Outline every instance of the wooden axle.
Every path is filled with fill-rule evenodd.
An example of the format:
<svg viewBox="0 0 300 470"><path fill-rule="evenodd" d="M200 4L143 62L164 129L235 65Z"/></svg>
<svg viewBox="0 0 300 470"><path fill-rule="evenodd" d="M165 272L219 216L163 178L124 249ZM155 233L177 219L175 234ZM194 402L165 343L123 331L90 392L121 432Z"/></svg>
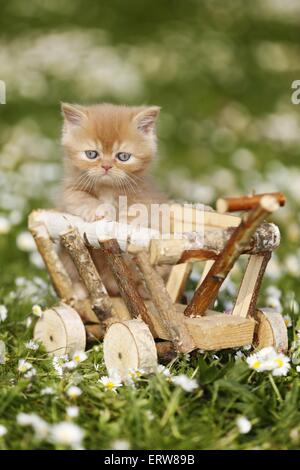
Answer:
<svg viewBox="0 0 300 470"><path fill-rule="evenodd" d="M286 202L285 195L281 192L277 192L273 193L258 194L250 196L232 197L221 198L217 200L216 207L217 211L221 213L241 211L249 211L258 204L262 197L266 195L270 195L270 196L274 197L280 206L284 206Z"/></svg>

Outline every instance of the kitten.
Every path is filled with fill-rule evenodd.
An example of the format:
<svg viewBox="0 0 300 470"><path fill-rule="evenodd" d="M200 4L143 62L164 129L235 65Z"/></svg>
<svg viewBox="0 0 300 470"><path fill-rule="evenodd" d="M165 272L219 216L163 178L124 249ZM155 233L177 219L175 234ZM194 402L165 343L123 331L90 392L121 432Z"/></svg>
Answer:
<svg viewBox="0 0 300 470"><path fill-rule="evenodd" d="M148 174L149 167L156 155L156 139L155 124L159 114L160 108L156 106L146 107L131 107L108 104L85 106L62 104L62 111L64 118L62 141L64 152L64 179L59 209L81 217L87 221L93 221L103 217L103 204L108 203L114 205L118 215L118 208L119 196L127 196L127 205L138 203L145 204L149 209L150 203L162 203L167 201L167 197L156 189ZM118 290L113 278L99 253L93 252L93 257L103 281L111 295L116 295Z"/></svg>

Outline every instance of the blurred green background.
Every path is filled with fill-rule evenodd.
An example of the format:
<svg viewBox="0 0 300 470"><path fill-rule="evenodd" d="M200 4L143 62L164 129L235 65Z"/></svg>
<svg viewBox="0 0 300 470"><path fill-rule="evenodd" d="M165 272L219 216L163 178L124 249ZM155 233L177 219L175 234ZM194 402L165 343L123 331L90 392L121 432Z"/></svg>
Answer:
<svg viewBox="0 0 300 470"><path fill-rule="evenodd" d="M274 260L270 276L279 282L286 273L285 283L291 283L295 291L300 273L299 253L300 161L300 107L291 103L291 82L300 78L300 45L299 41L300 5L297 0L225 0L159 0L101 1L71 0L11 0L1 4L0 29L0 79L5 81L7 89L7 105L0 105L0 230L1 284L9 287L19 273L31 275L42 268L39 259L23 232L26 227L26 217L32 207L52 206L61 174L60 124L60 101L90 103L106 101L131 104L158 104L163 108L158 128L159 142L159 158L153 170L162 187L178 198L212 204L218 196L277 190L285 191L289 204L275 216L283 232L283 246Z"/></svg>

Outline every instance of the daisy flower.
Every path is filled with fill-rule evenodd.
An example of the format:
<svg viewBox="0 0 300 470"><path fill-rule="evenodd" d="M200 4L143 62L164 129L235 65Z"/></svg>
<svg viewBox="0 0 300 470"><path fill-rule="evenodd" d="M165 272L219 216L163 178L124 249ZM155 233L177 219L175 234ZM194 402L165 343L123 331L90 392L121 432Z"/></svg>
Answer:
<svg viewBox="0 0 300 470"><path fill-rule="evenodd" d="M273 360L274 364L274 368L272 371L272 375L275 376L286 376L291 366L290 365L290 360L287 356L282 353L279 353Z"/></svg>
<svg viewBox="0 0 300 470"><path fill-rule="evenodd" d="M32 310L33 315L38 316L36 317L41 317L43 312L41 307L38 305L33 305Z"/></svg>
<svg viewBox="0 0 300 470"><path fill-rule="evenodd" d="M72 386L67 389L66 393L71 399L75 399L79 397L82 393L82 391L79 387L75 386Z"/></svg>
<svg viewBox="0 0 300 470"><path fill-rule="evenodd" d="M112 375L110 376L104 376L99 379L99 382L103 385L105 390L107 391L111 391L116 392L117 388L121 387L122 385L122 383L120 379L117 375Z"/></svg>
<svg viewBox="0 0 300 470"><path fill-rule="evenodd" d="M19 413L17 416L17 423L21 426L32 426L35 432L35 437L38 439L42 440L46 438L48 436L49 432L49 425L40 417L37 414L33 413L28 414L26 413Z"/></svg>
<svg viewBox="0 0 300 470"><path fill-rule="evenodd" d="M0 438L6 434L7 433L7 429L4 425L0 425Z"/></svg>
<svg viewBox="0 0 300 470"><path fill-rule="evenodd" d="M164 375L166 377L170 377L171 375L171 373L169 369L163 365L158 365L157 369L157 373Z"/></svg>
<svg viewBox="0 0 300 470"><path fill-rule="evenodd" d="M26 343L25 342L25 346L26 348L34 351L38 349L39 348L39 344L36 342L32 340L31 340Z"/></svg>
<svg viewBox="0 0 300 470"><path fill-rule="evenodd" d="M252 426L251 422L249 421L247 417L243 416L241 416L236 419L236 426L237 426L240 433L242 434L246 434L251 430Z"/></svg>
<svg viewBox="0 0 300 470"><path fill-rule="evenodd" d="M29 379L33 378L36 374L37 372L35 368L34 367L30 368L24 375L24 378Z"/></svg>
<svg viewBox="0 0 300 470"><path fill-rule="evenodd" d="M28 370L32 368L32 364L24 359L20 359L18 365L18 371L22 373L24 373L28 371Z"/></svg>
<svg viewBox="0 0 300 470"><path fill-rule="evenodd" d="M70 422L62 422L52 426L50 432L50 440L55 444L57 444L71 447L73 449L77 449L81 447L82 440L84 436L84 432L79 426L74 423Z"/></svg>
<svg viewBox="0 0 300 470"><path fill-rule="evenodd" d="M88 356L87 355L84 351L79 351L75 352L72 358L72 360L76 363L80 363L86 360Z"/></svg>
<svg viewBox="0 0 300 470"><path fill-rule="evenodd" d="M292 326L292 320L290 316L290 315L287 314L283 316L284 321L287 328L293 327Z"/></svg>
<svg viewBox="0 0 300 470"><path fill-rule="evenodd" d="M47 395L53 395L55 393L53 387L46 387L42 389L40 393L41 393L42 396Z"/></svg>
<svg viewBox="0 0 300 470"><path fill-rule="evenodd" d="M66 408L66 415L70 418L74 418L78 417L79 413L79 408L76 406L70 406Z"/></svg>
<svg viewBox="0 0 300 470"><path fill-rule="evenodd" d="M18 235L16 239L16 243L18 248L22 251L27 252L31 252L36 250L36 245L32 236L30 232L26 231L21 231Z"/></svg>
<svg viewBox="0 0 300 470"><path fill-rule="evenodd" d="M172 378L172 382L176 385L181 387L184 391L188 392L192 392L194 390L198 388L198 384L196 380L194 379L192 379L187 376L183 374L179 374L181 375L175 376Z"/></svg>
<svg viewBox="0 0 300 470"><path fill-rule="evenodd" d="M0 305L0 322L2 322L6 320L7 316L7 311L8 313L6 306L4 305Z"/></svg>

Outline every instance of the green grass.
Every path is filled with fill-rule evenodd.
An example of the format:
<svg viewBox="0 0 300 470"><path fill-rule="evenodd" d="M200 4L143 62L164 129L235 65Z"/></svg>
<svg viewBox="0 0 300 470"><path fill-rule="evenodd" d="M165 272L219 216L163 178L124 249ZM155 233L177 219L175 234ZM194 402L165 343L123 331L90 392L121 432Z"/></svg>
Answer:
<svg viewBox="0 0 300 470"><path fill-rule="evenodd" d="M0 19L1 59L0 80L5 80L7 87L7 104L0 107L0 217L12 222L7 234L0 233L0 305L5 305L8 311L7 319L0 323L0 340L6 344L6 364L0 364L0 425L6 426L8 432L0 438L0 449L41 449L62 447L45 439L37 439L32 428L18 424L17 416L21 413L35 413L51 425L66 421L66 408L74 403L65 392L70 385L77 384L83 392L75 401L80 415L72 420L86 433L82 444L85 449L115 448L119 439L126 440L131 449L297 449L300 445L299 387L300 379L296 367L300 360L300 348L296 341L299 328L300 225L299 110L290 100L292 81L300 78L299 51L299 14L287 8L278 10L278 2L231 0L225 2L208 0L169 1L132 0L125 9L123 0L115 0L108 2L56 0L45 2L32 1L24 8L22 0L12 0L4 5ZM106 101L133 104L151 103L163 106L158 128L160 157L153 170L162 187L172 195L181 199L214 204L218 196L277 190L286 192L288 204L273 217L282 231L282 242L266 274L258 304L272 306L291 316L292 326L289 330L289 350L292 366L287 376L270 378L269 374L250 371L244 358L235 360L235 350L207 354L193 353L190 358L180 357L169 367L173 375L184 373L198 381L199 388L190 394L159 375L141 379L135 387L123 386L115 393L105 391L98 379L105 374L101 343L88 350L88 358L74 370L66 370L62 378L58 377L51 360L41 348L35 353L26 349L25 344L32 336L33 323L28 325L33 304L49 307L57 301L46 272L36 265L36 253L31 249L24 251L17 242L19 234L26 229L28 213L35 207L52 207L61 175L62 161L59 139L61 123L59 101L88 103ZM219 307L230 307L240 274L237 270L232 283L222 292ZM20 358L27 358L37 370L36 376L27 380L17 371ZM239 433L236 421L239 416L246 416L253 424L248 434ZM279 288L281 296L279 301L266 289L271 286ZM43 396L40 391L49 386L53 387L55 395Z"/></svg>

